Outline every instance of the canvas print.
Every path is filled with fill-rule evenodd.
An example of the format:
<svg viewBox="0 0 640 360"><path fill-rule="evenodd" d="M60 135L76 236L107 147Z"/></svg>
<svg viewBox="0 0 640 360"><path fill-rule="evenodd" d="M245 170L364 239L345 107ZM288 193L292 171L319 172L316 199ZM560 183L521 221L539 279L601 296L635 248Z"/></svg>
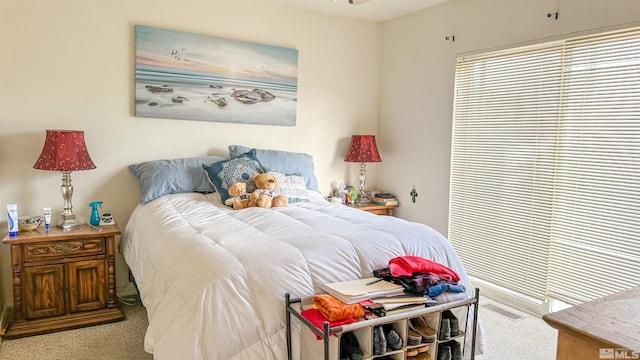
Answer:
<svg viewBox="0 0 640 360"><path fill-rule="evenodd" d="M136 87L136 116L145 117L256 124L292 126L296 124L298 51L294 49L145 26L136 25L136 60L135 65Z"/></svg>

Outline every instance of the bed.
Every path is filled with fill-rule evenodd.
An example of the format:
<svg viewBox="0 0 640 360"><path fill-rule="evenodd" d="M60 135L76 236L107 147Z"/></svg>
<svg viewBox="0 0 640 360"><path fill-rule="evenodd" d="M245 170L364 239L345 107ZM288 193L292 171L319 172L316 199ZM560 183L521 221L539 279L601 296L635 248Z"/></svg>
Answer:
<svg viewBox="0 0 640 360"><path fill-rule="evenodd" d="M120 249L134 277L143 303L147 310L149 324L145 337L145 350L153 354L155 359L286 359L284 293L300 297L307 297L320 292L320 284L372 276L373 270L386 267L390 258L405 255L417 255L445 264L460 274L468 296L474 296L466 272L447 239L428 226L388 216L380 216L327 201L314 189L306 191L306 200L295 199L288 206L268 209L253 207L236 211L225 205L221 191L194 191L197 186L192 184L148 195L148 184L158 182L149 179L145 189L143 170L134 171L143 189L143 202L135 208L123 232ZM182 167L170 163L172 170L191 172L191 177L202 175L202 170L192 170L214 158L189 159ZM484 332L480 331L478 342L480 351L484 349ZM313 186L313 180L302 176L303 187ZM145 168L147 176L166 179ZM304 349L300 349L300 357L305 358ZM445 293L439 301L448 301ZM262 163L269 163L263 156Z"/></svg>

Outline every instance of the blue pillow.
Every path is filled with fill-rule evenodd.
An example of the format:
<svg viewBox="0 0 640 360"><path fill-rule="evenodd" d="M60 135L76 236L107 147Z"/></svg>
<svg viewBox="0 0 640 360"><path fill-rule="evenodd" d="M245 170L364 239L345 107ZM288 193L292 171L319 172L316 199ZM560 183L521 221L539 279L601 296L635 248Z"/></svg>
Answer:
<svg viewBox="0 0 640 360"><path fill-rule="evenodd" d="M213 163L210 166L202 165L210 181L220 195L223 204L230 197L228 190L232 184L238 182L245 182L247 185L247 194L255 191L256 187L252 178L254 174L265 172L256 156L256 151L253 149L248 152L231 159L224 160Z"/></svg>
<svg viewBox="0 0 640 360"><path fill-rule="evenodd" d="M272 175L276 178L276 184L273 192L276 195L284 195L288 197L289 203L306 202L310 202L308 191L305 185L305 181L303 177L299 175L287 175L277 172L269 171L268 173Z"/></svg>
<svg viewBox="0 0 640 360"><path fill-rule="evenodd" d="M298 153L276 150L256 149L256 156L266 171L273 171L285 174L300 174L305 180L307 189L318 191L318 183L314 173L314 165L312 156L305 153ZM230 145L229 148L230 157L233 158L249 151L252 148L238 145Z"/></svg>
<svg viewBox="0 0 640 360"><path fill-rule="evenodd" d="M136 177L139 181L142 193L140 203L144 204L164 195L170 194L194 192L209 193L214 192L215 188L211 184L206 175L202 170L202 164L208 164L225 159L224 157L216 156L207 156L203 157L182 158L169 160L159 160L149 161L131 165L128 168Z"/></svg>

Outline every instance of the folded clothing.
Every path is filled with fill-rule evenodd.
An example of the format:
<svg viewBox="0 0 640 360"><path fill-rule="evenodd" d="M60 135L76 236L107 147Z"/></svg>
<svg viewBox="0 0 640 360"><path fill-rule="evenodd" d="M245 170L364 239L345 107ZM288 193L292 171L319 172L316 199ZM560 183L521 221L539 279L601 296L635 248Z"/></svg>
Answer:
<svg viewBox="0 0 640 360"><path fill-rule="evenodd" d="M358 304L347 304L329 294L313 295L313 304L315 308L319 310L322 315L326 317L330 321L337 321L350 318L364 316L364 309L362 305Z"/></svg>
<svg viewBox="0 0 640 360"><path fill-rule="evenodd" d="M389 266L392 276L396 277L403 276L411 276L415 273L430 273L438 275L444 278L448 278L450 275L450 280L456 282L460 280L459 275L453 270L446 266L428 259L417 256L401 256L389 260Z"/></svg>
<svg viewBox="0 0 640 360"><path fill-rule="evenodd" d="M466 291L464 285L460 284L452 284L442 283L444 284L439 284L428 287L426 294L431 297L436 297L445 292L461 293Z"/></svg>
<svg viewBox="0 0 640 360"><path fill-rule="evenodd" d="M324 330L324 322L329 320L321 314L319 310L314 308L304 310L300 312L301 315L308 320L315 326L319 329ZM355 317L353 318L345 319L338 321L329 321L329 328L333 327L356 322L360 319ZM319 335L315 335L318 340L322 339Z"/></svg>

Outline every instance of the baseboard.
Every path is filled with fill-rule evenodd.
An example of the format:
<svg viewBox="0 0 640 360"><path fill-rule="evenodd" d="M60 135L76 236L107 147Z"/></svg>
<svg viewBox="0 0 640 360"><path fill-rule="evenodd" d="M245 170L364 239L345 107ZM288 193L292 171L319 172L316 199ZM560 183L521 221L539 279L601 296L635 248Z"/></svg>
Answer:
<svg viewBox="0 0 640 360"><path fill-rule="evenodd" d="M521 296L507 290L471 277L472 286L480 288L482 296L486 297L531 315L541 316L543 312L543 304L533 299ZM482 306L482 302L480 302L480 306Z"/></svg>

